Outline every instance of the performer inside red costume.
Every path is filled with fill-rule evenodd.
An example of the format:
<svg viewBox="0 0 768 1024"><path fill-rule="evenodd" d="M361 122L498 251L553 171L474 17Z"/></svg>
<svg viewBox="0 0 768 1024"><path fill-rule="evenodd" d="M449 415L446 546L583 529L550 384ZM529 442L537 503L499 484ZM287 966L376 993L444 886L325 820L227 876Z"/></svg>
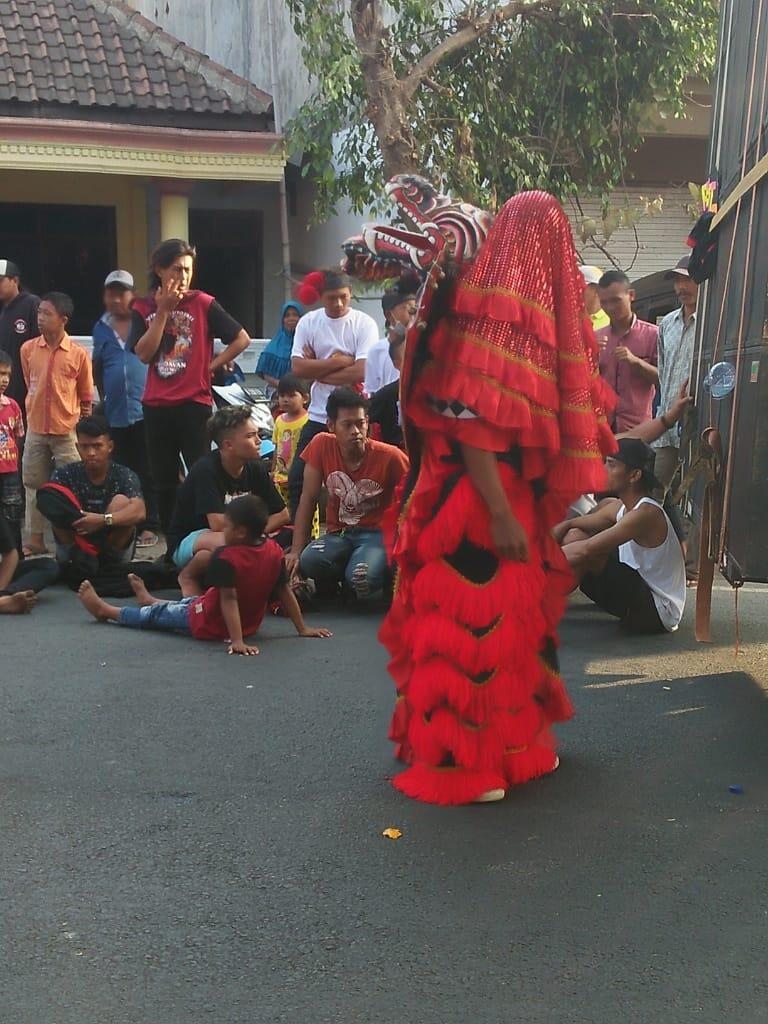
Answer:
<svg viewBox="0 0 768 1024"><path fill-rule="evenodd" d="M435 288L435 270L427 281L420 318L409 334L400 397L412 470L392 545L398 578L393 604L381 632L399 694L389 734L408 768L393 780L396 788L411 797L444 805L502 798L509 787L553 771L558 764L551 724L569 719L574 712L558 672L556 630L571 583L568 567L550 532L576 496L605 488L603 457L616 448L605 413L606 396L597 371L597 349L583 302L583 287L567 218L555 199L542 191L515 196L502 208L475 260L451 273Z"/></svg>

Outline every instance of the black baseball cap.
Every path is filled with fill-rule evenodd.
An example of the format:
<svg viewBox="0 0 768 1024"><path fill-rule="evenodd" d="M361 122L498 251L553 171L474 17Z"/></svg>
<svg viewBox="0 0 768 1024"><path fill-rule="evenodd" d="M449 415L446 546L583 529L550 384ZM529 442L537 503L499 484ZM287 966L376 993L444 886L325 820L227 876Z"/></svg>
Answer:
<svg viewBox="0 0 768 1024"><path fill-rule="evenodd" d="M0 259L0 277L12 277L20 278L20 271L17 265L13 261L5 259Z"/></svg>
<svg viewBox="0 0 768 1024"><path fill-rule="evenodd" d="M655 453L653 449L639 438L624 437L618 440L618 451L609 456L617 461L623 463L629 470L641 470L644 482L650 489L656 489L662 487L655 476Z"/></svg>
<svg viewBox="0 0 768 1024"><path fill-rule="evenodd" d="M397 289L393 289L384 293L381 300L382 310L385 316L392 310L398 306L410 300L415 300L415 294L411 294L407 292L404 293Z"/></svg>

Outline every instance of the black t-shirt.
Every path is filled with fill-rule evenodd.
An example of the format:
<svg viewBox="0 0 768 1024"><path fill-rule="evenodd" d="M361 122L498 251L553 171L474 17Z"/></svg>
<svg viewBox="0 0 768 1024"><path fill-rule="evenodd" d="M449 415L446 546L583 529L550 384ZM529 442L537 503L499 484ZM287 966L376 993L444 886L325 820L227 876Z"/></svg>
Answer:
<svg viewBox="0 0 768 1024"><path fill-rule="evenodd" d="M370 400L369 413L370 424L378 424L380 429L379 440L395 446L402 447L403 443L402 429L399 420L399 398L400 384L399 380L386 385L374 394Z"/></svg>
<svg viewBox="0 0 768 1024"><path fill-rule="evenodd" d="M239 478L233 478L224 469L219 451L214 451L198 460L192 467L177 493L176 503L167 538L168 551L173 553L181 540L192 532L209 528L207 515L224 513L226 505L237 497L252 494L264 500L270 515L281 512L285 507L285 503L274 485L265 466L260 461L255 460L246 464Z"/></svg>
<svg viewBox="0 0 768 1024"><path fill-rule="evenodd" d="M57 469L52 476L52 481L69 488L76 496L83 511L103 515L116 495L121 494L128 498L143 498L139 477L131 470L119 464L112 463L104 482L100 484L94 484L88 477L83 462L74 462Z"/></svg>
<svg viewBox="0 0 768 1024"><path fill-rule="evenodd" d="M37 318L37 313L40 300L36 295L22 291L17 297L0 308L0 349L12 357L12 374L10 384L5 394L16 400L24 413L27 390L20 361L20 349L25 342L40 335Z"/></svg>
<svg viewBox="0 0 768 1024"><path fill-rule="evenodd" d="M215 299L209 307L207 320L209 329L213 337L221 339L225 345L230 344L237 336L243 328ZM143 316L137 311L133 311L126 347L132 351L140 339L147 332L147 324Z"/></svg>

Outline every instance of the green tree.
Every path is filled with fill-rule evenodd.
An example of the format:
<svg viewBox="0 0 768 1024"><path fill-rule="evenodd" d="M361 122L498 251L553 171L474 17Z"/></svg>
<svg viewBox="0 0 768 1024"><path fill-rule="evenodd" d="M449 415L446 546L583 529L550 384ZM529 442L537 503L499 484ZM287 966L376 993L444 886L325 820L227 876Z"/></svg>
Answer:
<svg viewBox="0 0 768 1024"><path fill-rule="evenodd" d="M314 87L313 92L288 127L292 150L304 156L303 172L316 182L319 214L327 213L344 196L358 212L378 199L383 181L397 172L419 172L470 201L491 206L522 188L544 187L563 198L570 193L605 193L622 182L628 157L641 142L644 117L654 105L671 118L683 114L685 82L692 74L707 78L715 65L718 0L623 0L619 3L584 0L516 0L509 2L454 0L289 0L294 25Z"/></svg>

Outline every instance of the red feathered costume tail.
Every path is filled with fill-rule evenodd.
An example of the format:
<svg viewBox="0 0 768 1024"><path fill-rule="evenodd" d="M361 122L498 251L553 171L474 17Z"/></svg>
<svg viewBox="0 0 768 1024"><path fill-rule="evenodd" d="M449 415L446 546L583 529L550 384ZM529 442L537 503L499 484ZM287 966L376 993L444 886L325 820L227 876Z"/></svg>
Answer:
<svg viewBox="0 0 768 1024"><path fill-rule="evenodd" d="M448 312L423 339L415 328L409 337L401 396L415 475L397 523L393 547L398 582L392 608L381 630L399 695L389 732L398 756L410 766L393 783L410 797L441 804L466 803L487 791L521 783L553 770L556 759L551 723L568 719L574 713L558 672L556 630L572 581L565 559L549 534L576 496L605 487L603 456L616 448L606 417L607 396L597 372L597 350L583 303L583 282L577 268L570 228L561 207L546 193L525 193L506 203L476 259L457 279ZM465 470L461 444L493 452L512 513L526 531L530 549L527 563L498 558L488 510Z"/></svg>

